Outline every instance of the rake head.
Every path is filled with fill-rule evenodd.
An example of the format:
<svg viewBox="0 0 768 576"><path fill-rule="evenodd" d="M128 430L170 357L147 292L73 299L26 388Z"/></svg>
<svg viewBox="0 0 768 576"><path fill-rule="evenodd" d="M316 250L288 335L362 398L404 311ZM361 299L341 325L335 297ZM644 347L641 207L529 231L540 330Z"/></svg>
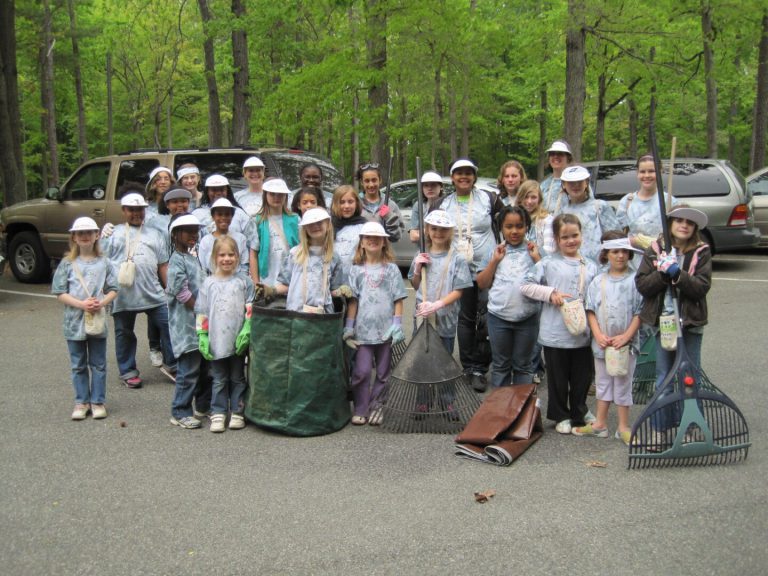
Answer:
<svg viewBox="0 0 768 576"><path fill-rule="evenodd" d="M383 416L382 427L395 432L430 433L456 433L462 429L480 405L480 399L470 388L461 369L451 355L444 347L439 335L429 322L424 322L417 330L392 372L384 397L380 399Z"/></svg>
<svg viewBox="0 0 768 576"><path fill-rule="evenodd" d="M691 466L725 464L746 459L750 445L748 428L745 418L733 401L711 382L703 371L692 365L683 349L681 356L653 397L650 403L633 426L629 452L629 468Z"/></svg>

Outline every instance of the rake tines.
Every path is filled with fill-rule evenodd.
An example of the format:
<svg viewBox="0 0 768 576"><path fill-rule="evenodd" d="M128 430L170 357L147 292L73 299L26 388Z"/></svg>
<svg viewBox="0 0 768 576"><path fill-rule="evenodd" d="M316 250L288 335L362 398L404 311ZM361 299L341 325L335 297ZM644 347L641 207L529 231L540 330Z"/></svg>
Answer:
<svg viewBox="0 0 768 576"><path fill-rule="evenodd" d="M382 427L395 432L438 433L455 433L461 430L480 405L480 400L470 387L460 368L447 350L443 346L438 333L428 322L424 322L417 330L413 338L392 372L384 397L380 399L383 417Z"/></svg>
<svg viewBox="0 0 768 576"><path fill-rule="evenodd" d="M685 360L676 374L670 374L633 427L629 451L629 468L715 465L737 462L746 459L750 445L748 427L743 415L733 401L713 384L701 369L693 369Z"/></svg>

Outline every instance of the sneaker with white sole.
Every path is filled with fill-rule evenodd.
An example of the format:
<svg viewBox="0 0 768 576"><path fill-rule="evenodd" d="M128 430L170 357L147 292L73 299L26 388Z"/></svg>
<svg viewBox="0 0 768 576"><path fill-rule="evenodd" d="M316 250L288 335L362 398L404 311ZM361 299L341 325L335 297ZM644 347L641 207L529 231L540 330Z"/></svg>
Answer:
<svg viewBox="0 0 768 576"><path fill-rule="evenodd" d="M178 426L185 429L196 429L201 427L201 423L198 419L191 416L187 416L178 419L174 417L171 417L170 421L172 425Z"/></svg>
<svg viewBox="0 0 768 576"><path fill-rule="evenodd" d="M90 404L76 404L73 411L71 415L71 420L84 420L89 412L91 407L90 408Z"/></svg>
<svg viewBox="0 0 768 576"><path fill-rule="evenodd" d="M161 350L150 350L149 353L150 361L153 367L161 367L163 364L163 358Z"/></svg>
<svg viewBox="0 0 768 576"><path fill-rule="evenodd" d="M193 416L201 421L210 417L210 411L203 412L199 411L196 409L194 409L193 414Z"/></svg>
<svg viewBox="0 0 768 576"><path fill-rule="evenodd" d="M210 431L216 433L220 433L225 431L225 427L226 417L224 414L213 414L210 418Z"/></svg>
<svg viewBox="0 0 768 576"><path fill-rule="evenodd" d="M584 420L586 424L590 424L596 421L596 418L593 413L592 414L590 410L588 410L584 417Z"/></svg>
<svg viewBox="0 0 768 576"><path fill-rule="evenodd" d="M102 419L107 417L107 412L104 404L93 404L91 407L92 411L92 415L93 419Z"/></svg>
<svg viewBox="0 0 768 576"><path fill-rule="evenodd" d="M559 422L556 424L555 429L558 433L563 434L571 434L572 430L571 420L567 419Z"/></svg>
<svg viewBox="0 0 768 576"><path fill-rule="evenodd" d="M242 429L246 426L245 420L243 415L234 413L230 416L230 420L228 428L231 430L237 430Z"/></svg>
<svg viewBox="0 0 768 576"><path fill-rule="evenodd" d="M599 428L594 428L592 423L589 423L584 426L572 428L572 434L578 436L589 436L601 438L608 438L609 434L607 428L597 429Z"/></svg>

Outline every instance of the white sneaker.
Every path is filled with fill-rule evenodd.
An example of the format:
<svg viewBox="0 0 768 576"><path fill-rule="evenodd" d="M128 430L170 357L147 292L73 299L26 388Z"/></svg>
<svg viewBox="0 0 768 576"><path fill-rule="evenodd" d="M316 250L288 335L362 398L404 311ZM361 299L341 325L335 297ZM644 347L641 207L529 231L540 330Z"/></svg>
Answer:
<svg viewBox="0 0 768 576"><path fill-rule="evenodd" d="M76 404L71 416L71 420L84 420L90 410L90 404Z"/></svg>
<svg viewBox="0 0 768 576"><path fill-rule="evenodd" d="M178 426L185 429L196 429L201 427L201 422L197 419L191 416L187 416L179 419L171 416L170 423L173 425Z"/></svg>
<svg viewBox="0 0 768 576"><path fill-rule="evenodd" d="M559 422L556 424L555 429L558 433L567 435L572 433L572 429L571 420L567 419Z"/></svg>
<svg viewBox="0 0 768 576"><path fill-rule="evenodd" d="M104 404L94 404L91 406L92 410L92 417L95 419L102 419L107 417L107 412Z"/></svg>
<svg viewBox="0 0 768 576"><path fill-rule="evenodd" d="M232 414L230 418L229 427L230 430L236 430L243 429L246 424L243 415L239 414Z"/></svg>
<svg viewBox="0 0 768 576"><path fill-rule="evenodd" d="M210 418L210 431L216 433L220 433L225 431L225 424L226 418L224 414L213 414Z"/></svg>
<svg viewBox="0 0 768 576"><path fill-rule="evenodd" d="M160 367L163 365L163 361L162 352L159 350L150 350L149 355L152 366L156 367Z"/></svg>
<svg viewBox="0 0 768 576"><path fill-rule="evenodd" d="M596 418L590 410L588 410L584 418L586 424L588 424L592 423L596 421Z"/></svg>

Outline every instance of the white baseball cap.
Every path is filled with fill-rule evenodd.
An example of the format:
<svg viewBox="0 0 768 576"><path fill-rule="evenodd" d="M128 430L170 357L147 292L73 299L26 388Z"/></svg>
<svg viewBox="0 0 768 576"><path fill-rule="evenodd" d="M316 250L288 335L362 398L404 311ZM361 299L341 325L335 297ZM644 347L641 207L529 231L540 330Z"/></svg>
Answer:
<svg viewBox="0 0 768 576"><path fill-rule="evenodd" d="M199 174L199 169L195 166L189 166L179 169L177 172L177 179L180 180L185 176L192 174Z"/></svg>
<svg viewBox="0 0 768 576"><path fill-rule="evenodd" d="M201 222L192 214L185 214L178 217L171 222L169 228L171 231L178 227L187 226L202 226Z"/></svg>
<svg viewBox="0 0 768 576"><path fill-rule="evenodd" d="M601 249L606 250L616 249L620 249L642 253L643 251L631 245L629 238L623 237L625 238L621 238L603 241L601 244Z"/></svg>
<svg viewBox="0 0 768 576"><path fill-rule="evenodd" d="M93 219L89 217L79 217L73 222L72 226L69 230L70 232L83 231L98 231L99 227Z"/></svg>
<svg viewBox="0 0 768 576"><path fill-rule="evenodd" d="M121 206L136 207L144 207L148 206L147 202L141 194L135 193L129 193L121 198Z"/></svg>
<svg viewBox="0 0 768 576"><path fill-rule="evenodd" d="M450 174L453 174L454 171L460 168L467 167L471 168L477 174L478 168L472 161L468 159L459 159L454 162L450 168Z"/></svg>
<svg viewBox="0 0 768 576"><path fill-rule="evenodd" d="M389 236L386 232L384 228L380 223L376 222L366 222L361 228L359 232L359 237L366 236L381 237L388 238Z"/></svg>
<svg viewBox="0 0 768 576"><path fill-rule="evenodd" d="M168 168L163 166L157 166L150 172L149 179L149 183L153 180L156 175L162 172L167 172L171 178L173 177L173 173L172 173L171 169Z"/></svg>
<svg viewBox="0 0 768 576"><path fill-rule="evenodd" d="M176 187L172 188L165 193L163 198L164 202L175 199L185 199L192 200L192 195L186 188Z"/></svg>
<svg viewBox="0 0 768 576"><path fill-rule="evenodd" d="M266 166L263 162L259 157L255 156L250 156L252 157L247 158L243 165L243 169L250 168L263 168Z"/></svg>
<svg viewBox="0 0 768 576"><path fill-rule="evenodd" d="M671 218L677 218L689 220L695 223L700 230L706 227L708 222L708 216L703 212L694 208L684 207L677 207L667 213L667 216Z"/></svg>
<svg viewBox="0 0 768 576"><path fill-rule="evenodd" d="M290 194L290 190L284 180L279 178L270 178L264 182L263 187L263 191L272 193L281 194Z"/></svg>
<svg viewBox="0 0 768 576"><path fill-rule="evenodd" d="M212 211L218 208L229 209L233 212L235 211L235 207L227 198L223 197L216 200L211 206L210 210Z"/></svg>
<svg viewBox="0 0 768 576"><path fill-rule="evenodd" d="M437 173L433 171L428 171L423 173L421 179L421 184L428 183L438 183L443 184L442 177Z"/></svg>
<svg viewBox="0 0 768 576"><path fill-rule="evenodd" d="M566 141L562 140L557 140L552 143L549 149L546 150L546 153L557 152L565 153L572 156L572 152L570 147Z"/></svg>
<svg viewBox="0 0 768 576"><path fill-rule="evenodd" d="M311 208L304 213L300 222L300 226L305 226L325 220L330 219L330 216L326 210L322 208Z"/></svg>
<svg viewBox="0 0 768 576"><path fill-rule="evenodd" d="M433 226L444 228L454 228L455 224L449 213L443 210L433 210L426 215L424 222Z"/></svg>
<svg viewBox="0 0 768 576"><path fill-rule="evenodd" d="M229 186L229 181L224 175L215 174L208 177L205 182L205 188L214 187Z"/></svg>
<svg viewBox="0 0 768 576"><path fill-rule="evenodd" d="M577 182L590 179L590 172L583 166L576 165L574 166L570 166L564 169L560 179L565 182Z"/></svg>

